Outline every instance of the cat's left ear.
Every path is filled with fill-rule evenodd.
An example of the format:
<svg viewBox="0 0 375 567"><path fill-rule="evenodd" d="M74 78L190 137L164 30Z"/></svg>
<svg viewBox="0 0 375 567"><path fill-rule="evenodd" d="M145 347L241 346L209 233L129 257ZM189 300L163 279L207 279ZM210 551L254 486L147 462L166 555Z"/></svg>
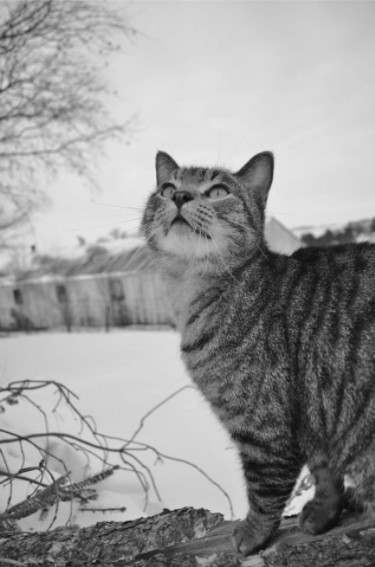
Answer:
<svg viewBox="0 0 375 567"><path fill-rule="evenodd" d="M178 165L169 154L165 153L167 152L158 151L156 157L156 168L157 184L159 185L169 180L172 172L177 169L178 169Z"/></svg>
<svg viewBox="0 0 375 567"><path fill-rule="evenodd" d="M239 178L245 187L256 193L262 200L265 204L267 199L268 193L272 183L274 167L274 158L272 152L263 152L256 155L247 162L235 175L235 176Z"/></svg>

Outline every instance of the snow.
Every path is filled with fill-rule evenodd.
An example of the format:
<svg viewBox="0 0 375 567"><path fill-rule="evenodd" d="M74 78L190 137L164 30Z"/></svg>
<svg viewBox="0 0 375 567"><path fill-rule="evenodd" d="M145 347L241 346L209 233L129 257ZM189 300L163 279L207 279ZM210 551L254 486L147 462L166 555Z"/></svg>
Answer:
<svg viewBox="0 0 375 567"><path fill-rule="evenodd" d="M158 404L179 389L183 390L147 416L136 440L153 446L162 453L176 458L188 460L200 467L231 496L235 517L245 516L247 508L244 484L237 454L226 433L196 389L189 387L191 383L179 357L179 338L173 330L118 330L111 332L47 333L9 336L0 338L0 385L16 380L52 380L60 382L80 397L73 401L82 414L94 416L98 431L105 434L129 439L140 425L140 420ZM87 525L104 520L122 521L160 512L164 508L172 509L185 506L203 507L215 512L222 512L228 520L232 516L225 495L195 469L183 463L170 461L157 462L154 452L146 451L135 454L152 472L162 501L150 490L148 508L144 509L145 495L135 475L125 471L118 471L97 486L99 500L87 503L87 507L126 507L126 512L82 512L77 504L60 504L58 518L54 526L62 524L72 515L72 522ZM15 406L9 406L1 417L2 428L22 434L33 431L44 431L42 415L25 402ZM35 392L33 399L42 406L48 415L50 431L62 431L79 434L79 424L70 411L64 411L61 405L55 413L56 395L45 389ZM65 462L75 482L83 477L86 461L83 455L75 452L60 439L50 438L48 448ZM41 530L48 527L55 514L52 510L48 517L41 523L36 515L21 521L22 527ZM4 445L10 468L15 472L20 465L21 457L15 444ZM26 464L36 466L40 460L40 453L34 450L27 453ZM25 495L25 485L14 484L13 503ZM1 485L0 504L3 510L9 493L8 487ZM54 469L62 475L63 469L56 461ZM120 462L115 456L110 460L115 464ZM0 459L0 468L5 468Z"/></svg>
<svg viewBox="0 0 375 567"><path fill-rule="evenodd" d="M93 416L99 432L129 439L137 428L141 418L155 406L178 389L191 384L180 360L177 334L171 330L119 330L108 333L96 332L11 335L0 339L1 385L16 380L52 380L63 383L80 397L75 403L83 414ZM192 388L186 388L150 415L136 439L153 446L161 452L177 458L190 460L201 468L231 495L236 517L246 514L246 497L239 463L227 435L197 391ZM126 513L106 513L78 512L75 505L73 521L82 525L103 520L124 520L169 509L186 506L204 507L224 513L229 519L230 511L226 497L196 470L184 464L165 460L156 464L154 454L140 453L138 457L151 468L161 497L161 503L151 492L148 507L144 512L144 494L134 474L119 471L99 485L100 498L86 507L127 507ZM2 417L2 428L22 434L33 431L44 431L42 416L25 402L7 408ZM79 424L73 420L70 412L52 412L56 399L51 390L38 391L32 398L42 405L49 417L50 431L79 432ZM74 481L82 475L86 461L81 454L67 454L69 446L60 441L55 441L55 449L73 473ZM42 525L34 518L22 521L22 526L40 529L48 526L51 517ZM37 465L41 457L37 451L27 453L27 463ZM20 460L15 444L5 446L13 449L13 471L17 470ZM65 512L54 525L63 523L70 512L70 504L64 504ZM24 495L24 488L17 485L12 502ZM8 489L3 486L0 494L2 509L8 494Z"/></svg>

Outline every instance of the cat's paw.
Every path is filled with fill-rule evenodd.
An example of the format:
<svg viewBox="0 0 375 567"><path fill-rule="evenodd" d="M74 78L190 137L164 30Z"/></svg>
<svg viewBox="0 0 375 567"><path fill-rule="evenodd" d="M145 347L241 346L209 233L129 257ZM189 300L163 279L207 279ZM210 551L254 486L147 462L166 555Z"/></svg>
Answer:
<svg viewBox="0 0 375 567"><path fill-rule="evenodd" d="M353 487L347 487L344 493L343 500L343 507L349 511L356 512L361 514L361 513L365 512L365 507L363 503L358 499L355 491Z"/></svg>
<svg viewBox="0 0 375 567"><path fill-rule="evenodd" d="M245 519L237 524L232 535L232 542L235 550L245 556L247 556L255 552L264 546L272 534L274 530L265 528L262 526L261 522L256 523L249 520L250 519Z"/></svg>
<svg viewBox="0 0 375 567"><path fill-rule="evenodd" d="M299 524L302 531L312 535L318 535L334 527L338 522L342 506L334 505L330 502L324 502L321 500L314 499L306 503L299 516Z"/></svg>

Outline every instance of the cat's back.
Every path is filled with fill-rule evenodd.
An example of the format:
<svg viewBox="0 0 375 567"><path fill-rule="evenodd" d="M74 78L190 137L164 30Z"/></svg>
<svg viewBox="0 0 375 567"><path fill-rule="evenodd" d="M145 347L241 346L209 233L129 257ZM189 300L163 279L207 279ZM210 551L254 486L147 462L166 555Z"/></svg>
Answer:
<svg viewBox="0 0 375 567"><path fill-rule="evenodd" d="M297 356L299 370L308 368L313 369L314 375L330 375L335 383L350 369L361 363L373 370L375 363L375 354L373 346L375 339L375 244L361 243L325 247L309 247L298 250L287 259L290 285L286 292L280 294L278 301L282 305L286 318L290 341Z"/></svg>
<svg viewBox="0 0 375 567"><path fill-rule="evenodd" d="M312 285L334 289L339 295L338 300L346 301L363 304L375 300L375 244L366 242L362 243L354 243L324 247L308 247L299 249L290 256L291 270L295 270Z"/></svg>
<svg viewBox="0 0 375 567"><path fill-rule="evenodd" d="M296 260L302 265L309 265L320 270L326 268L340 271L340 270L348 269L352 272L360 273L364 271L371 271L375 274L375 244L368 242L357 243L341 244L326 246L311 246L300 248L291 255L290 258Z"/></svg>
<svg viewBox="0 0 375 567"><path fill-rule="evenodd" d="M199 292L189 306L189 316L183 333L184 343L194 335L194 345L201 341L197 338L201 332L208 337L208 330L212 327L216 336L222 334L222 346L227 343L238 344L248 340L254 330L257 337L259 329L269 331L277 326L276 322L280 320L283 326L292 332L305 326L320 332L326 325L331 328L332 322L340 316L344 319L373 318L375 327L375 244L363 243L324 247L307 247L299 249L290 256L286 256L272 253L258 256L258 260L250 262L231 277L227 276L221 287L217 278L212 278L211 286Z"/></svg>

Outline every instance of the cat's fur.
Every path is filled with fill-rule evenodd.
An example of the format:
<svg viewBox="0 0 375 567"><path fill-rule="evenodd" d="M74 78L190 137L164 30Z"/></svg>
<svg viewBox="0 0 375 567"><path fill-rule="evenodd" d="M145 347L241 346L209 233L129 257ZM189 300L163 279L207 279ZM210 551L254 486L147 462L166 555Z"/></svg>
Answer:
<svg viewBox="0 0 375 567"><path fill-rule="evenodd" d="M369 510L375 511L375 245L358 244L321 248L303 248L288 257L268 250L264 237L264 210L273 175L273 155L267 152L255 156L236 174L227 170L191 167L181 168L167 153L159 152L156 159L157 187L149 199L144 213L143 230L164 280L181 339L182 357L192 379L202 392L238 447L247 486L249 513L233 532L235 548L246 555L263 546L279 524L282 512L303 464L307 464L315 480L315 498L305 506L299 519L303 530L316 535L337 524L345 500L344 475L350 480L355 501Z"/></svg>

